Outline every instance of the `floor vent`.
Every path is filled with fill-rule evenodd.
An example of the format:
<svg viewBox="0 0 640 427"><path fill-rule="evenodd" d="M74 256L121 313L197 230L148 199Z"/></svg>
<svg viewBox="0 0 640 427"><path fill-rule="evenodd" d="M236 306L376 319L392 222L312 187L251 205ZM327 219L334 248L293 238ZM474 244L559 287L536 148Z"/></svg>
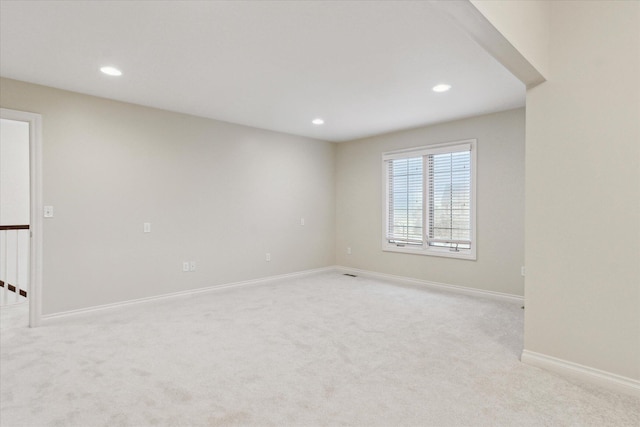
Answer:
<svg viewBox="0 0 640 427"><path fill-rule="evenodd" d="M356 275L347 273L344 273L345 276L356 277L357 277Z"/></svg>

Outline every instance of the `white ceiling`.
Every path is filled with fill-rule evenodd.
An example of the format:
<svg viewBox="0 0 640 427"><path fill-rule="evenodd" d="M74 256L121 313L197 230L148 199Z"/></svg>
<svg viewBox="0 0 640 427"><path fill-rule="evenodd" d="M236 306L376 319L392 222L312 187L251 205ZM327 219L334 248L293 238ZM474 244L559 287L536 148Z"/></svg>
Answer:
<svg viewBox="0 0 640 427"><path fill-rule="evenodd" d="M256 1L242 2L196 1L0 1L0 76L124 101L257 127L332 141L343 141L387 132L524 106L526 87L429 2L305 1ZM102 65L115 65L125 73L120 77L107 77L98 71ZM448 93L432 93L431 87L442 82L453 85ZM317 116L326 119L323 126L313 126L310 121Z"/></svg>

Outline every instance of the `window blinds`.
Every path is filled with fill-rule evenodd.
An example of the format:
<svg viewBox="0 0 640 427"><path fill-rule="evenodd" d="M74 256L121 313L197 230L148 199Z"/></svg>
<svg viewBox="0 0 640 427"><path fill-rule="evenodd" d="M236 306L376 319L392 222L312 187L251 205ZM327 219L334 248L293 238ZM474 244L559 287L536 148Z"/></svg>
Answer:
<svg viewBox="0 0 640 427"><path fill-rule="evenodd" d="M471 223L472 219L471 144L464 143L453 145L426 147L415 150L386 154L382 157L386 164L387 186L387 220L386 238L388 242L398 245L412 245L448 248L452 250L470 249L472 236Z"/></svg>
<svg viewBox="0 0 640 427"><path fill-rule="evenodd" d="M388 198L389 203L388 210L388 222L387 239L391 242L403 244L423 244L424 227L423 214L423 197L424 193L423 184L423 157L413 157L387 161L388 171L388 187L389 191Z"/></svg>
<svg viewBox="0 0 640 427"><path fill-rule="evenodd" d="M462 249L470 249L471 241L471 156L470 151L459 152L431 155L427 156L428 170L427 180L428 184L428 198L427 202L429 215L428 232L428 245Z"/></svg>

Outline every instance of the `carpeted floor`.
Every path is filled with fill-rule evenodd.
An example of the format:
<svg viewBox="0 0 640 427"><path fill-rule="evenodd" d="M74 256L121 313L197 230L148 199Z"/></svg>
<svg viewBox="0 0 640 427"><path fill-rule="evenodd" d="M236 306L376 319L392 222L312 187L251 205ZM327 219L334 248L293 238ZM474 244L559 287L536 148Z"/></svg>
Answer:
<svg viewBox="0 0 640 427"><path fill-rule="evenodd" d="M640 400L573 381L518 362L522 346L523 313L518 304L467 297L328 272L301 279L217 291L53 320L38 329L6 328L1 333L0 426L336 426L638 426L640 422Z"/></svg>
<svg viewBox="0 0 640 427"><path fill-rule="evenodd" d="M27 327L29 323L29 303L26 301L21 303L4 306L0 306L0 331L16 327Z"/></svg>

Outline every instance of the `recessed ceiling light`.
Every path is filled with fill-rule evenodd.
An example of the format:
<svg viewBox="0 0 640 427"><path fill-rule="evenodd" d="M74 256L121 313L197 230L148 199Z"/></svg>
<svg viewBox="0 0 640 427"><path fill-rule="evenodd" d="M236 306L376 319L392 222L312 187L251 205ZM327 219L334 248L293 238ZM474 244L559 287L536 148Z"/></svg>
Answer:
<svg viewBox="0 0 640 427"><path fill-rule="evenodd" d="M445 92L451 89L451 85L445 84L439 84L435 86L431 89L435 92Z"/></svg>
<svg viewBox="0 0 640 427"><path fill-rule="evenodd" d="M105 66L100 68L100 71L104 73L105 74L112 76L121 76L122 74L122 72L118 69L114 67L110 66Z"/></svg>
<svg viewBox="0 0 640 427"><path fill-rule="evenodd" d="M315 125L320 125L324 124L324 120L321 118L317 118L313 120L312 119L312 123Z"/></svg>

